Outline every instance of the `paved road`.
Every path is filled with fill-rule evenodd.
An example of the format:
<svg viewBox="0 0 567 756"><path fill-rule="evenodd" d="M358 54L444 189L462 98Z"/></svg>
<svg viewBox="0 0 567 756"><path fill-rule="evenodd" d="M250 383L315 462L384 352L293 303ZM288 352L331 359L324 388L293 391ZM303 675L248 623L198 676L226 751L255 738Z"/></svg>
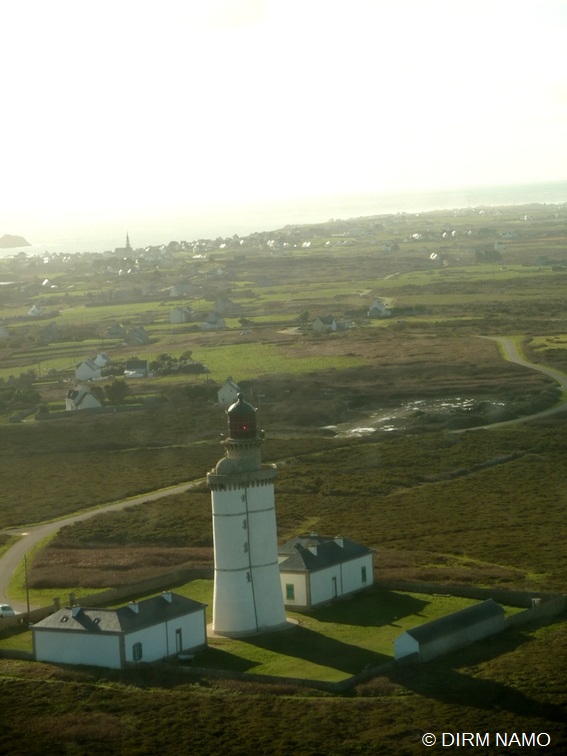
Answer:
<svg viewBox="0 0 567 756"><path fill-rule="evenodd" d="M124 500L115 502L58 520L24 528L12 528L1 531L2 533L21 537L5 553L0 559L0 603L10 603L16 611L24 611L28 608L24 602L13 600L7 596L7 589L15 571L23 559L25 554L43 539L57 531L64 526L90 518L102 512L117 511L138 504L156 500L167 496L185 492L191 488L202 483L202 479L158 490Z"/></svg>
<svg viewBox="0 0 567 756"><path fill-rule="evenodd" d="M0 602L11 603L17 611L26 611L26 606L21 602L10 600L6 593L13 574L27 552L40 541L66 525L87 519L102 512L119 510L130 506L155 500L166 496L184 492L196 485L202 483L202 479L159 490L122 501L116 502L59 520L26 528L10 529L2 532L22 536L0 559ZM488 337L501 345L505 358L511 361L544 373L554 379L563 391L567 391L567 375L555 369L528 362L520 356L513 341L505 337ZM529 416L525 416L509 421L483 427L494 427L523 422L567 410L567 403L563 403Z"/></svg>
<svg viewBox="0 0 567 756"><path fill-rule="evenodd" d="M513 340L506 337L483 337L497 342L501 347L505 357L508 360L543 373L547 375L556 381L563 392L567 392L567 374L553 368L530 362L521 357ZM498 427L520 423L538 418L542 418L560 412L567 411L567 402L563 402L555 405L547 409L528 416L522 416L513 420L492 424L484 427Z"/></svg>

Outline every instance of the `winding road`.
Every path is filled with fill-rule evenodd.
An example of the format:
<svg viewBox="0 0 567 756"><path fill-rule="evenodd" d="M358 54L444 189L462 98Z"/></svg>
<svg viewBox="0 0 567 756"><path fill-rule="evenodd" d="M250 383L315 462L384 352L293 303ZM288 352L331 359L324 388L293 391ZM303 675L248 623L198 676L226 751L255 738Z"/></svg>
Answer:
<svg viewBox="0 0 567 756"><path fill-rule="evenodd" d="M0 603L10 603L16 611L26 611L26 606L23 602L9 599L7 592L14 573L26 554L40 541L67 525L90 518L102 512L122 510L127 507L156 500L167 496L184 492L202 483L201 479L154 491L105 505L61 519L24 528L14 528L3 530L5 534L21 537L0 557ZM558 383L562 391L567 391L567 375L558 370L529 362L521 357L513 341L505 337L484 337L497 342L501 348L505 359L546 374ZM483 427L497 427L519 423L543 417L567 410L567 402L563 402L538 413Z"/></svg>

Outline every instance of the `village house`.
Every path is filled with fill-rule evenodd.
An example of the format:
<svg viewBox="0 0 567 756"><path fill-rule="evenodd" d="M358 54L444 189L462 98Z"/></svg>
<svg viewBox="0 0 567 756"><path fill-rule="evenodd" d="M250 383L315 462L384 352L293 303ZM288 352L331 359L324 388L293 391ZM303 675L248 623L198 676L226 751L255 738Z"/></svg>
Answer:
<svg viewBox="0 0 567 756"><path fill-rule="evenodd" d="M126 335L126 331L121 324L114 324L107 329L105 333L105 337L108 338L124 339Z"/></svg>
<svg viewBox="0 0 567 756"><path fill-rule="evenodd" d="M327 315L329 316L320 316L314 319L312 326L313 331L318 333L335 332L338 328L337 322L333 316Z"/></svg>
<svg viewBox="0 0 567 756"><path fill-rule="evenodd" d="M280 576L285 606L298 610L306 610L369 587L373 584L373 550L341 536L327 537L312 534L293 538L278 549Z"/></svg>
<svg viewBox="0 0 567 756"><path fill-rule="evenodd" d="M171 309L169 318L171 324L187 323L191 321L193 316L193 310L188 306L183 307L176 307Z"/></svg>
<svg viewBox="0 0 567 756"><path fill-rule="evenodd" d="M77 387L68 391L65 400L65 405L66 411L70 411L94 409L98 409L102 407L102 403L95 397L87 387L81 386L77 386Z"/></svg>
<svg viewBox="0 0 567 756"><path fill-rule="evenodd" d="M150 375L148 360L143 360L136 358L132 358L125 362L124 376L132 378L144 378Z"/></svg>
<svg viewBox="0 0 567 756"><path fill-rule="evenodd" d="M232 404L236 401L241 390L238 384L237 384L230 375L225 381L217 393L217 400L219 405L224 406L228 406Z"/></svg>
<svg viewBox="0 0 567 756"><path fill-rule="evenodd" d="M389 308L377 297L367 312L369 318L387 318L391 316L391 312Z"/></svg>
<svg viewBox="0 0 567 756"><path fill-rule="evenodd" d="M111 358L105 353L101 352L92 360L98 367L102 368L107 366L111 362Z"/></svg>
<svg viewBox="0 0 567 756"><path fill-rule="evenodd" d="M504 609L491 598L482 602L411 629L397 637L394 641L395 660L403 659L424 662L453 650L483 639L504 629L505 623Z"/></svg>
<svg viewBox="0 0 567 756"><path fill-rule="evenodd" d="M120 669L132 662L155 662L183 652L193 652L206 646L206 605L172 592L165 592L160 595L115 609L74 606L61 609L32 626L33 646L36 660L54 663L97 666L108 668Z"/></svg>
<svg viewBox="0 0 567 756"><path fill-rule="evenodd" d="M143 326L138 326L133 328L127 333L126 338L127 343L131 346L142 345L148 344L150 341L149 334Z"/></svg>
<svg viewBox="0 0 567 756"><path fill-rule="evenodd" d="M226 323L223 317L219 313L215 312L210 312L201 324L201 330L206 331L214 330L218 330L226 328Z"/></svg>
<svg viewBox="0 0 567 756"><path fill-rule="evenodd" d="M96 364L94 360L89 359L82 362L77 365L75 371L75 377L77 381L85 381L97 379L101 378L101 368Z"/></svg>

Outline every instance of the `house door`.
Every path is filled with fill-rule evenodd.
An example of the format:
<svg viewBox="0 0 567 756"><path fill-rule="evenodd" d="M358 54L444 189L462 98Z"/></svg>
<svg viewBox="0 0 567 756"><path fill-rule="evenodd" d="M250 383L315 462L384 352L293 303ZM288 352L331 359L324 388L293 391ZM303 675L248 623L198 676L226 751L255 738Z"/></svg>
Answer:
<svg viewBox="0 0 567 756"><path fill-rule="evenodd" d="M332 577L332 594L333 598L337 597L337 579L336 577Z"/></svg>
<svg viewBox="0 0 567 756"><path fill-rule="evenodd" d="M177 628L175 633L176 637L176 653L180 653L183 649L182 640L182 632L181 628Z"/></svg>

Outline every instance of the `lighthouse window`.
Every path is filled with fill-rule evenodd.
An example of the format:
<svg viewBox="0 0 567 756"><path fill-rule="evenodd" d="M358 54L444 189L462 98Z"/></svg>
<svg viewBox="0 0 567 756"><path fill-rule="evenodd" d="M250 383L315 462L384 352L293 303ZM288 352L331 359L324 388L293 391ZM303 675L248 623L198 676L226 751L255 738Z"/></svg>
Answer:
<svg viewBox="0 0 567 756"><path fill-rule="evenodd" d="M366 583L367 581L367 573L366 566L362 566L361 569L361 579L362 583Z"/></svg>
<svg viewBox="0 0 567 756"><path fill-rule="evenodd" d="M137 642L133 644L132 652L133 660L135 661L139 661L142 659L143 653L142 648L142 644L141 642Z"/></svg>
<svg viewBox="0 0 567 756"><path fill-rule="evenodd" d="M295 588L294 584L286 584L286 600L295 600Z"/></svg>

